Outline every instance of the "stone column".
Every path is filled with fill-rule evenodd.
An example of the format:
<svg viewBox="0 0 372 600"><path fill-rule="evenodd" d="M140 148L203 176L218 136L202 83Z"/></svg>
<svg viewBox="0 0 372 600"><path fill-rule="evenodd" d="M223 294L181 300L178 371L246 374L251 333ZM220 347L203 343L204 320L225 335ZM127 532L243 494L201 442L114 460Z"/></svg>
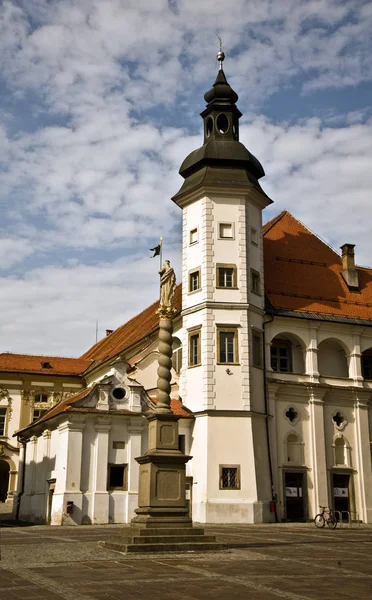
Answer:
<svg viewBox="0 0 372 600"><path fill-rule="evenodd" d="M361 360L361 347L360 349L361 333L354 333L353 338L353 349L350 356L349 377L353 379L354 386L363 387L363 382L364 380L362 375Z"/></svg>
<svg viewBox="0 0 372 600"><path fill-rule="evenodd" d="M310 382L319 382L318 359L317 329L316 327L310 327L310 340L309 344L306 349L306 362L305 369L306 367L306 372L310 377Z"/></svg>
<svg viewBox="0 0 372 600"><path fill-rule="evenodd" d="M153 414L148 418L149 424L149 433L148 450L144 455L136 459L140 465L139 472L139 484L138 507L135 511L137 516L132 519L132 525L139 527L188 527L192 525L186 504L185 475L185 464L191 457L184 455L178 448L178 417L173 414L170 407L172 342L173 320L175 311L172 307L161 305L158 312L160 318L159 331L158 404Z"/></svg>
<svg viewBox="0 0 372 600"><path fill-rule="evenodd" d="M91 515L93 524L104 524L109 522L109 494L107 490L108 462L109 438L109 433L111 426L110 418L105 416L98 416L95 426L96 436L94 448L93 473L93 487L91 499L92 501L92 510Z"/></svg>
<svg viewBox="0 0 372 600"><path fill-rule="evenodd" d="M309 406L310 416L310 434L312 477L313 488L312 493L309 490L310 512L309 517L312 518L317 514L320 505L325 506L329 506L328 497L328 491L327 470L325 440L324 421L324 398L326 391L311 387L310 392Z"/></svg>

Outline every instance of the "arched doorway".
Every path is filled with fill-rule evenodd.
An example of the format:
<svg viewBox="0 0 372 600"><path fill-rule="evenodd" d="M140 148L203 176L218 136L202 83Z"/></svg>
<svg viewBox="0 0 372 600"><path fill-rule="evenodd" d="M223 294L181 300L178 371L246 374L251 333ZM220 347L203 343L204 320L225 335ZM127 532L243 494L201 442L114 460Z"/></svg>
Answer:
<svg viewBox="0 0 372 600"><path fill-rule="evenodd" d="M10 467L8 463L9 462L3 461L5 460L0 460L0 502L5 502L7 498L7 497L9 482Z"/></svg>

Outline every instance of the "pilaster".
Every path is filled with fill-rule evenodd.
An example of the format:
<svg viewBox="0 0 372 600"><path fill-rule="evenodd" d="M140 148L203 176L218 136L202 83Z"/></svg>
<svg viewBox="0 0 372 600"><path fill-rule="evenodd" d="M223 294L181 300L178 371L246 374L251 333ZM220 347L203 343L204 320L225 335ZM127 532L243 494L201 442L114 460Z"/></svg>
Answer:
<svg viewBox="0 0 372 600"><path fill-rule="evenodd" d="M109 443L109 434L111 426L111 419L105 416L101 416L96 418L95 427L95 440L93 458L93 469L92 504L91 515L92 523L97 524L104 524L109 522L109 494L107 490L108 457Z"/></svg>
<svg viewBox="0 0 372 600"><path fill-rule="evenodd" d="M142 450L141 446L143 427L142 417L136 418L131 418L130 423L127 428L129 436L127 451L128 471L128 497L126 522L129 522L134 516L134 511L138 504L138 493L139 471L139 464L135 459L141 456Z"/></svg>
<svg viewBox="0 0 372 600"><path fill-rule="evenodd" d="M353 334L353 349L350 355L349 377L353 379L354 385L358 387L363 387L363 380L361 365L361 335L359 332Z"/></svg>
<svg viewBox="0 0 372 600"><path fill-rule="evenodd" d="M319 506L329 506L328 493L327 470L325 441L324 418L324 398L327 390L316 388L311 388L309 401L310 423L311 466L313 474L312 478L313 486L313 491L309 490L309 499L312 505L312 511L314 517L317 514Z"/></svg>
<svg viewBox="0 0 372 600"><path fill-rule="evenodd" d="M305 369L306 367L306 372L310 377L310 381L313 383L319 383L318 358L317 327L310 327L310 341L306 349L306 362Z"/></svg>
<svg viewBox="0 0 372 600"><path fill-rule="evenodd" d="M358 396L359 392L354 392L354 399L355 426L356 446L356 454L358 475L356 483L358 490L358 495L360 499L359 516L365 523L372 523L372 477L371 454L370 443L366 444L367 440L371 442L370 438L368 416L368 401L364 398L362 399Z"/></svg>

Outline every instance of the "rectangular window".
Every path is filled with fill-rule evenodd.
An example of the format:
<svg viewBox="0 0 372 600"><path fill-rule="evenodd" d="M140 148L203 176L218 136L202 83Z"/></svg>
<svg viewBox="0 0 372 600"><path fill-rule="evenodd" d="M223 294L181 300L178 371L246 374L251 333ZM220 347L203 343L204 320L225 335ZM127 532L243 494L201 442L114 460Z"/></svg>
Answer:
<svg viewBox="0 0 372 600"><path fill-rule="evenodd" d="M38 420L40 418L49 411L46 409L34 409L33 412L33 418L32 422L34 422Z"/></svg>
<svg viewBox="0 0 372 600"><path fill-rule="evenodd" d="M261 294L260 285L260 276L258 272L253 270L251 270L251 291L256 294L259 295Z"/></svg>
<svg viewBox="0 0 372 600"><path fill-rule="evenodd" d="M240 489L240 465L220 465L219 469L220 475L220 489Z"/></svg>
<svg viewBox="0 0 372 600"><path fill-rule="evenodd" d="M121 465L116 465L108 464L108 489L127 490L127 476L128 466L127 464Z"/></svg>
<svg viewBox="0 0 372 600"><path fill-rule="evenodd" d="M201 286L200 281L200 270L196 270L189 273L189 292L192 292L200 290Z"/></svg>
<svg viewBox="0 0 372 600"><path fill-rule="evenodd" d="M200 357L200 331L189 333L189 366L196 366L201 364Z"/></svg>
<svg viewBox="0 0 372 600"><path fill-rule="evenodd" d="M217 288L236 288L236 265L217 265L216 269L217 271Z"/></svg>
<svg viewBox="0 0 372 600"><path fill-rule="evenodd" d="M257 229L253 228L251 228L251 243L255 245L258 245L258 233Z"/></svg>
<svg viewBox="0 0 372 600"><path fill-rule="evenodd" d="M238 334L236 328L220 328L217 333L218 337L217 339L218 345L218 362L221 364L234 364L238 363Z"/></svg>
<svg viewBox="0 0 372 600"><path fill-rule="evenodd" d="M44 393L36 393L34 397L34 402L37 403L41 402L45 403L48 402L48 395Z"/></svg>
<svg viewBox="0 0 372 600"><path fill-rule="evenodd" d="M224 239L233 239L234 235L234 231L233 224L231 223L219 223L219 238Z"/></svg>
<svg viewBox="0 0 372 600"><path fill-rule="evenodd" d="M195 228L190 230L190 242L189 240L190 245L198 242L198 228Z"/></svg>
<svg viewBox="0 0 372 600"><path fill-rule="evenodd" d="M262 337L261 333L257 331L253 331L252 336L252 363L254 367L262 367Z"/></svg>
<svg viewBox="0 0 372 600"><path fill-rule="evenodd" d="M125 447L125 442L123 441L113 441L113 449L124 449Z"/></svg>
<svg viewBox="0 0 372 600"><path fill-rule="evenodd" d="M4 436L5 434L6 415L6 408L0 408L0 436Z"/></svg>
<svg viewBox="0 0 372 600"><path fill-rule="evenodd" d="M273 371L278 372L292 372L291 355L291 344L285 340L278 340L272 344L270 351L271 355L271 367Z"/></svg>

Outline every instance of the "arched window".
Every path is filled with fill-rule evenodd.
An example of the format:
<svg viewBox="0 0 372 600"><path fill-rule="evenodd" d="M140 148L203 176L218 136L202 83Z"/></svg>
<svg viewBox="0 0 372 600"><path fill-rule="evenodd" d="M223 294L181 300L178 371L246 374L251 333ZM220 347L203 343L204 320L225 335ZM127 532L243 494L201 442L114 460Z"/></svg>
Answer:
<svg viewBox="0 0 372 600"><path fill-rule="evenodd" d="M297 435L292 433L287 436L285 443L285 458L287 463L295 465L299 465L303 463L303 444Z"/></svg>
<svg viewBox="0 0 372 600"><path fill-rule="evenodd" d="M271 367L274 372L301 373L301 374L305 372L304 356L304 348L299 339L290 334L280 334L272 340L270 352L271 352Z"/></svg>
<svg viewBox="0 0 372 600"><path fill-rule="evenodd" d="M343 435L338 435L334 440L333 448L334 456L334 466L351 466L351 460L350 447L347 441Z"/></svg>
<svg viewBox="0 0 372 600"><path fill-rule="evenodd" d="M363 378L368 380L372 380L372 348L365 350L362 354L361 360L362 362L362 372Z"/></svg>
<svg viewBox="0 0 372 600"><path fill-rule="evenodd" d="M347 357L344 349L340 343L336 340L330 339L320 342L318 349L318 368L321 376L325 376L345 378L349 378L349 373Z"/></svg>

